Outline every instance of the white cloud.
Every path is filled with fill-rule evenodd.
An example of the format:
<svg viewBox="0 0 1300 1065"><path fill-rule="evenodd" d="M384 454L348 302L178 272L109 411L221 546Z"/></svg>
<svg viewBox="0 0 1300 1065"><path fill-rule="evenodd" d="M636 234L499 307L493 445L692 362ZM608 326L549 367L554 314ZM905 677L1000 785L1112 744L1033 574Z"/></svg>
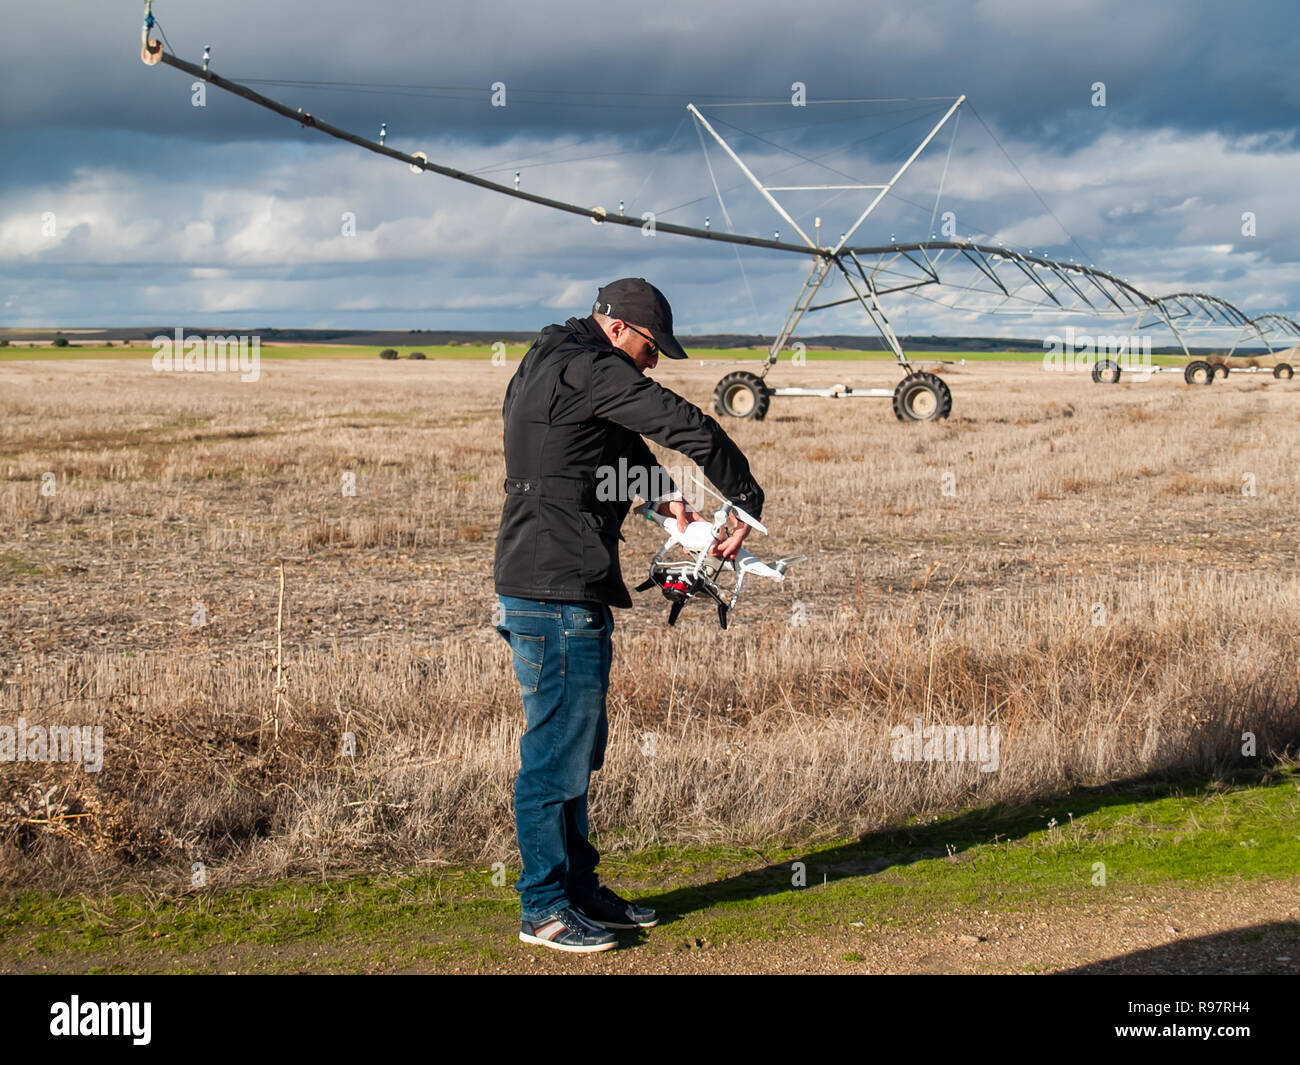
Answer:
<svg viewBox="0 0 1300 1065"><path fill-rule="evenodd" d="M246 314L285 321L379 324L386 313L394 327L520 328L537 320L538 306L559 314L585 313L600 282L620 275L650 276L673 298L681 331L775 332L808 267L800 258L755 251L737 252L676 237L590 222L379 160L355 148L322 141L289 146L271 142L188 148L184 170L135 173L122 166L78 169L66 182L33 182L6 197L0 217L0 269L7 278L3 319L11 323L120 323L196 314ZM1239 303L1251 313L1295 308L1300 290L1300 224L1290 202L1300 179L1300 150L1287 138L1231 139L1215 133L1112 130L1089 144L1063 150L1002 135L1009 152L1052 210L1049 214L993 143L968 120L953 154L938 209L954 211L959 234L1080 258L1052 214L1083 244L1097 264L1153 292L1204 288ZM448 139L419 145L434 159L471 169L505 167L495 178L508 183L519 164L526 189L578 203L661 211L660 220L725 228L698 146L665 159L611 139L529 136L486 147ZM859 235L862 243L926 238L947 146L942 137L906 177L890 197ZM794 236L726 160L715 157L715 168L737 230ZM1004 322L940 309L922 299L891 297L885 308L911 332L936 332L947 322L964 331L997 333ZM824 238L833 238L862 209L861 193L787 194L802 225L821 214ZM852 307L824 312L805 321L804 332L868 332ZM859 155L828 160L852 175L889 174L899 159ZM767 147L744 155L760 174L779 175L791 159ZM1256 213L1257 237L1242 237L1240 218L1245 209ZM794 184L827 171L806 167L783 174ZM58 219L55 237L40 232L45 211ZM344 214L355 215L355 237L343 234ZM520 163L544 155L551 167Z"/></svg>

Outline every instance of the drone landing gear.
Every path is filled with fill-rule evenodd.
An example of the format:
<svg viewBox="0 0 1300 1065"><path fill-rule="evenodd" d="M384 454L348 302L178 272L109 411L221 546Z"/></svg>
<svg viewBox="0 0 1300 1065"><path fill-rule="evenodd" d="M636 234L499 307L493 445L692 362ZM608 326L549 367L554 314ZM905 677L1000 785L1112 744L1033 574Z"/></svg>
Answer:
<svg viewBox="0 0 1300 1065"><path fill-rule="evenodd" d="M673 574L662 575L653 574L634 589L639 592L658 587L671 604L668 620L669 627L675 625L683 607L692 595L701 591L705 592L714 599L717 605L720 628L726 630L729 604L723 600L709 583Z"/></svg>

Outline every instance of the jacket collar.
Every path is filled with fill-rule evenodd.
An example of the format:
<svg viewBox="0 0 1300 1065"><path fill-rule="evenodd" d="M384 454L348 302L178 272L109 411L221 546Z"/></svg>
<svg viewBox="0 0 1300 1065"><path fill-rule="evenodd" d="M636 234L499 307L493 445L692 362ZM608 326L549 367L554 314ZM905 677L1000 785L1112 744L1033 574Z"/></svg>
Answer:
<svg viewBox="0 0 1300 1065"><path fill-rule="evenodd" d="M608 338L603 330L590 315L582 318L573 317L567 320L565 324L569 331L582 339L597 343L602 347L611 347Z"/></svg>
<svg viewBox="0 0 1300 1065"><path fill-rule="evenodd" d="M580 341L584 341L603 350L612 351L621 357L631 365L635 367L633 359L620 349L613 346L604 331L591 316L582 318L571 318L566 321L565 328Z"/></svg>

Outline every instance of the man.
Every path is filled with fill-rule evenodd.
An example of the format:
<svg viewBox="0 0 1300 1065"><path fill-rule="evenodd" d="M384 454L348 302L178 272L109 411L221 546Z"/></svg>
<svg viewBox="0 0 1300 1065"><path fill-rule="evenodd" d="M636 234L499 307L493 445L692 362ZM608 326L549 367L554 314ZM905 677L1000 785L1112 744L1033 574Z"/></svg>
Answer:
<svg viewBox="0 0 1300 1065"><path fill-rule="evenodd" d="M713 418L645 376L663 354L678 360L687 356L674 336L671 309L661 292L642 278L624 278L601 288L591 316L546 327L531 347L508 386L503 405L506 497L496 546L494 576L500 603L499 632L510 644L526 720L514 800L522 873L515 886L521 896L521 940L566 951L589 952L615 947L614 929L645 928L658 923L653 910L627 902L599 883L595 871L600 856L588 839L587 800L590 773L602 766L607 738L606 694L610 676L613 608L633 605L620 573L618 545L631 498L608 500L596 489L601 470L642 469L638 483L671 487L656 503L659 513L677 515L680 529L698 519L657 464L642 435L693 459L721 493L759 519L764 495L751 476L748 461ZM739 521L711 550L715 555L733 559L749 529Z"/></svg>

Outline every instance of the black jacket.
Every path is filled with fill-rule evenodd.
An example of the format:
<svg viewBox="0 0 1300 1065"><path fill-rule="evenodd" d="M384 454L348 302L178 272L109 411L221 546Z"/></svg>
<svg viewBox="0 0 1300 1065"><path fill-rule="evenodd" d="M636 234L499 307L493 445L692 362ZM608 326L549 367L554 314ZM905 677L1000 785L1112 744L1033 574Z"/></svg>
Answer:
<svg viewBox="0 0 1300 1065"><path fill-rule="evenodd" d="M761 517L763 493L751 476L748 461L713 418L638 371L630 357L612 347L600 326L589 317L544 328L509 383L503 405L506 496L495 551L494 578L497 594L542 600L591 601L624 608L632 605L620 571L618 546L631 499L602 500L597 491L598 469L620 465L650 469L657 465L641 434L666 447L682 452L699 465L718 491L756 517Z"/></svg>

